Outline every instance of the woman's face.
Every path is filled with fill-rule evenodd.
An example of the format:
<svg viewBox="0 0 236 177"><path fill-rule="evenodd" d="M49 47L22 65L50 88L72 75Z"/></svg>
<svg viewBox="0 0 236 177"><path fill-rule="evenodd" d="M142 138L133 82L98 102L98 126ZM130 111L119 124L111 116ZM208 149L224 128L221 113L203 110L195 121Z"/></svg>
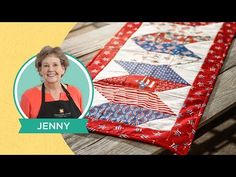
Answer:
<svg viewBox="0 0 236 177"><path fill-rule="evenodd" d="M60 82L61 78L65 71L65 67L61 65L60 59L53 55L48 55L42 62L42 64L40 69L40 73L43 78L44 78L45 82L51 83L55 83Z"/></svg>

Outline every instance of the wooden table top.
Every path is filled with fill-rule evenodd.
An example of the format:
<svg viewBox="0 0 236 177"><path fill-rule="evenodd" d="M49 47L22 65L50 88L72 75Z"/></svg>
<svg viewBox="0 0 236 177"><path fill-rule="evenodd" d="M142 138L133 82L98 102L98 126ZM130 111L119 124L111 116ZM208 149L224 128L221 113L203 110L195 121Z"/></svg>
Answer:
<svg viewBox="0 0 236 177"><path fill-rule="evenodd" d="M159 154L166 150L161 147L144 143L101 134L93 133L87 134L63 134L63 137L68 145L75 154L89 155L93 155L97 154L102 155L142 155ZM121 22L115 22L111 23L105 22L96 23L88 22L86 23L78 23L71 31L66 38L61 46L64 52L68 52L76 57L86 65L96 54L115 34L125 23ZM215 119L220 117L230 109L236 107L236 40L234 40L232 44L223 66L219 75L218 75L216 83L200 122L199 128L203 127L211 123Z"/></svg>

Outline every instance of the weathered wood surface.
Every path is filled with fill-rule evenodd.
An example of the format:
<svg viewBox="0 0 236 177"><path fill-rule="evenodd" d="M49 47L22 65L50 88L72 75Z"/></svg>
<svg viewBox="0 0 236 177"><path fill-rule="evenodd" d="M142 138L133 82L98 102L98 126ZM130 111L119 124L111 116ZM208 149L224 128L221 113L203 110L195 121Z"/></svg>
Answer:
<svg viewBox="0 0 236 177"><path fill-rule="evenodd" d="M223 114L228 110L231 108L236 106L236 40L234 39L233 43L230 48L229 52L225 60L219 76L218 75L217 80L211 95L209 99L209 101L205 109L200 123L199 128L203 126L208 123L215 118L218 117Z"/></svg>
<svg viewBox="0 0 236 177"><path fill-rule="evenodd" d="M66 52L67 52L74 56L78 58L82 56L90 53L102 48L110 39L111 37L115 35L115 33L125 24L123 23L112 23L114 24L107 25L92 31L82 34L78 35L65 39L61 47L65 53Z"/></svg>
<svg viewBox="0 0 236 177"><path fill-rule="evenodd" d="M82 22L80 23L81 22L77 23L71 30L70 33L66 36L66 40L68 40L70 38L77 37L75 36L81 35L88 32L107 25L111 23L107 22L95 22L97 23L89 22Z"/></svg>
<svg viewBox="0 0 236 177"><path fill-rule="evenodd" d="M117 155L121 154L126 155L139 155L158 154L165 151L163 148L149 144L144 143L100 134L90 133L85 135L73 134L64 134L63 136L68 145L72 150L75 154L88 155L98 154L103 155L115 154ZM219 76L217 78L216 84L211 95L199 125L199 128L205 125L210 122L224 113L230 108L236 106L236 39L230 49ZM66 39L62 46L63 46L63 50L77 56L83 63L87 64L104 44L115 34L124 23L118 23L105 24L100 26L101 28L90 31L81 35L78 31L76 34L68 39ZM103 37L100 36L106 33ZM71 33L73 33L77 30L75 30Z"/></svg>

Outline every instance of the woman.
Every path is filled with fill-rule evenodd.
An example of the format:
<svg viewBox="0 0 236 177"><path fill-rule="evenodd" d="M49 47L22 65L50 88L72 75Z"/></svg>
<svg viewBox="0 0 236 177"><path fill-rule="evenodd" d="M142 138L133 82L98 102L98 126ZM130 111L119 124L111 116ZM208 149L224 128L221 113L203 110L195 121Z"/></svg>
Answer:
<svg viewBox="0 0 236 177"><path fill-rule="evenodd" d="M23 111L28 118L77 118L81 115L82 111L82 96L80 90L73 86L66 84L61 83L61 79L65 73L66 70L69 65L68 59L60 48L58 47L53 48L49 46L46 46L37 54L35 62L35 66L43 80L42 85L36 86L27 90L22 96L20 104Z"/></svg>

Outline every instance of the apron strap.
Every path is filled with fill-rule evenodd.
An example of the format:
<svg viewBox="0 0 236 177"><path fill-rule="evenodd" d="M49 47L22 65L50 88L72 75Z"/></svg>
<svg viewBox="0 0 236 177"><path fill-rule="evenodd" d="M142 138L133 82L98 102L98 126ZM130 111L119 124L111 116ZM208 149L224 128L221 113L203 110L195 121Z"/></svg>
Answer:
<svg viewBox="0 0 236 177"><path fill-rule="evenodd" d="M64 84L61 84L62 88L66 94L70 102L71 101L73 100L71 96L70 95L70 94L67 89L62 85Z"/></svg>
<svg viewBox="0 0 236 177"><path fill-rule="evenodd" d="M69 104L70 104L72 109L71 110L74 114L75 115L76 114L76 110L74 108L76 107L77 108L80 113L81 116L81 113L79 109L77 107L77 106L70 95L70 94L67 89L62 85L64 84L61 84L62 88L66 94L68 98L69 102Z"/></svg>
<svg viewBox="0 0 236 177"><path fill-rule="evenodd" d="M42 100L41 98L43 104L44 102L45 104L45 86L43 82L42 87Z"/></svg>

